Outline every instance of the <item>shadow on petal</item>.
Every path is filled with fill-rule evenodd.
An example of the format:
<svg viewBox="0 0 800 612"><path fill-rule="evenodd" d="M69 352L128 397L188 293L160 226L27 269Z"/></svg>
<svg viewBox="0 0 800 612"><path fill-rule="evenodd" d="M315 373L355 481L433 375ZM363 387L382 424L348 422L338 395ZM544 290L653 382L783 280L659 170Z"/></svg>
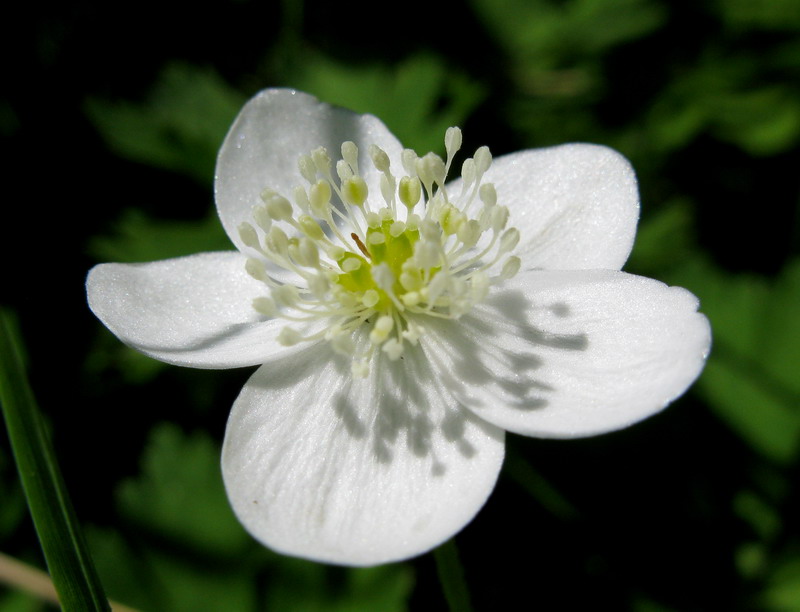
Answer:
<svg viewBox="0 0 800 612"><path fill-rule="evenodd" d="M452 451L443 451L443 446L450 446L463 458L468 460L478 454L478 448L470 438L480 429L480 436L498 437L497 431L460 405L435 373L426 353L419 347L408 346L401 360L392 361L378 350L372 358L370 376L365 379L353 378L350 372L351 358L334 353L326 342L291 350L279 359L273 359L264 364L264 369L281 373L276 376L262 376L252 382L259 390L267 394L295 388L301 389L305 402L325 405L335 416L332 426L369 450L376 463L388 465L395 461L399 453L429 462L431 475L444 475L448 469L446 456ZM358 343L365 346L367 336L364 332Z"/></svg>
<svg viewBox="0 0 800 612"><path fill-rule="evenodd" d="M436 336L428 353L444 386L464 405L480 414L481 408L492 408L495 403L524 412L545 409L549 404L548 396L557 391L552 385L537 378L536 372L545 366L544 351L538 353L536 348L572 352L589 350L589 339L587 333L554 334L533 324L529 318L535 307L520 291L507 289L496 292L474 311L455 321L437 321L428 325ZM571 307L564 301L537 307L547 309L551 315L563 320L570 317ZM512 337L517 343L512 347L507 345ZM519 347L519 339L525 343L524 350Z"/></svg>

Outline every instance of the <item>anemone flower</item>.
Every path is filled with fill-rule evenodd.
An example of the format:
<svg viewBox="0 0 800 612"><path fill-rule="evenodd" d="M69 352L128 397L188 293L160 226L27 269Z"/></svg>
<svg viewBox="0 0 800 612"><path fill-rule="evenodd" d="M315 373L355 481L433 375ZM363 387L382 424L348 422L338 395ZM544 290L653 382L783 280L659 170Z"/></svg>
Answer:
<svg viewBox="0 0 800 612"><path fill-rule="evenodd" d="M259 365L232 406L223 443L222 470L229 501L244 527L266 546L286 554L343 565L372 565L411 557L435 547L463 528L483 505L494 486L503 460L505 431L541 438L575 438L620 429L658 412L687 389L703 368L710 346L710 328L692 293L620 271L632 248L638 217L638 193L634 172L622 155L600 145L576 144L518 152L494 160L485 146L461 163L460 178L446 182L461 141L461 131L451 127L444 136L446 158L405 150L377 118L332 107L296 90L264 90L247 103L227 135L218 157L215 192L220 220L237 249L142 264L100 264L88 274L89 307L121 341L148 355L175 365L216 369Z"/></svg>

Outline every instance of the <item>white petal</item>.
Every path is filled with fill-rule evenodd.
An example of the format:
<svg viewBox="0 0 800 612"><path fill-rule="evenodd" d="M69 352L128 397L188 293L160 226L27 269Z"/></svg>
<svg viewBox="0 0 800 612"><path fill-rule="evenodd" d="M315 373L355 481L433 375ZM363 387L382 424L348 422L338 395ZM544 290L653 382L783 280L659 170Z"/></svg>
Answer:
<svg viewBox="0 0 800 612"><path fill-rule="evenodd" d="M532 436L561 438L593 435L625 427L657 412L685 391L702 369L710 347L710 329L707 319L697 311L698 300L684 289L664 285L658 281L614 271L535 271L521 274L458 322L430 324L426 350L436 364L441 379L459 400L484 419L510 431Z"/></svg>
<svg viewBox="0 0 800 612"><path fill-rule="evenodd" d="M334 355L327 346L317 346L286 360L263 365L246 384L230 415L223 448L222 467L227 492L237 516L254 537L277 551L319 561L358 566L379 564L418 555L445 541L472 519L493 489L504 453L503 432L460 407L438 385L418 350L407 350L402 361L390 362L379 352L370 362L371 374L367 379L352 379L349 359Z"/></svg>
<svg viewBox="0 0 800 612"><path fill-rule="evenodd" d="M384 149L389 156L395 174L401 169L401 145L380 120L370 115L361 115L323 103L305 93L283 89L269 89L259 93L246 104L229 131L218 155L215 187L218 212L226 231L238 248L244 249L238 234L239 223L250 220L251 208L260 202L259 196L267 186L292 200L294 187L307 184L300 174L297 165L299 156L306 155L319 146L326 147L334 165L332 172L336 176L335 163L341 156L341 143L350 140L359 145L359 169L368 186L371 201L380 201L380 174L370 162L368 145L375 144Z"/></svg>
<svg viewBox="0 0 800 612"><path fill-rule="evenodd" d="M509 225L520 229L521 243L514 253L522 257L525 268L564 269L620 269L627 259L633 244L639 213L639 199L636 179L629 162L617 152L602 146L586 144L569 144L551 148L523 151L496 158L483 180L495 184L499 204L510 208ZM449 193L460 193L460 180L449 189Z"/></svg>
<svg viewBox="0 0 800 612"><path fill-rule="evenodd" d="M279 329L275 321L267 321L252 308L252 298L266 294L266 287L245 273L245 257L236 251L201 254L143 264L101 264L91 270L87 279L87 294L90 308L120 340L154 358L174 364L203 368L225 368L259 364L275 351L283 349L273 340Z"/></svg>

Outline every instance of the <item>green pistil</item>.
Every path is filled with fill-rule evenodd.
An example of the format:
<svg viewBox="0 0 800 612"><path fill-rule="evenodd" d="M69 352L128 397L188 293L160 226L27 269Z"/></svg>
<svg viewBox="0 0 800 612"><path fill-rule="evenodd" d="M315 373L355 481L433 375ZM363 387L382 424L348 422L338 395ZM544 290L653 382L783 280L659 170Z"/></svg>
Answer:
<svg viewBox="0 0 800 612"><path fill-rule="evenodd" d="M391 219L385 219L378 228L369 228L368 233L367 247L373 264L387 263L395 279L399 279L403 263L413 255L413 247L420 237L419 230L412 230L406 229L397 236L392 236L390 229L395 221ZM372 236L380 233L383 237L383 243L373 243Z"/></svg>
<svg viewBox="0 0 800 612"><path fill-rule="evenodd" d="M391 271L395 280L393 289L398 298L406 292L399 280L403 271L403 264L413 255L414 245L420 238L419 229L405 229L396 236L392 235L391 230L394 220L386 219L377 227L369 228L365 245L369 259L350 251L346 252L337 262L343 273L338 276L336 283L361 299L368 290L377 291L380 299L374 307L375 311L388 312L392 306L392 301L386 293L378 287L372 276L372 267L385 262Z"/></svg>

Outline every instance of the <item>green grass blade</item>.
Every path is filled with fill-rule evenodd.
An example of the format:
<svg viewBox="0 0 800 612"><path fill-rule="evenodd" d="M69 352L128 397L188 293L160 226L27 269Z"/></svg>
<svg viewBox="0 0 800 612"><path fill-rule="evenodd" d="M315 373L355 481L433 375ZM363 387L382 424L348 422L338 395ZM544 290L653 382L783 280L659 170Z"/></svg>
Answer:
<svg viewBox="0 0 800 612"><path fill-rule="evenodd" d="M0 402L13 452L31 513L47 564L63 610L84 612L110 609L75 516L56 459L27 378L22 358L22 344L13 317L5 310L0 308Z"/></svg>
<svg viewBox="0 0 800 612"><path fill-rule="evenodd" d="M441 585L451 612L471 612L472 608L469 591L460 560L454 537L433 550L434 556Z"/></svg>

